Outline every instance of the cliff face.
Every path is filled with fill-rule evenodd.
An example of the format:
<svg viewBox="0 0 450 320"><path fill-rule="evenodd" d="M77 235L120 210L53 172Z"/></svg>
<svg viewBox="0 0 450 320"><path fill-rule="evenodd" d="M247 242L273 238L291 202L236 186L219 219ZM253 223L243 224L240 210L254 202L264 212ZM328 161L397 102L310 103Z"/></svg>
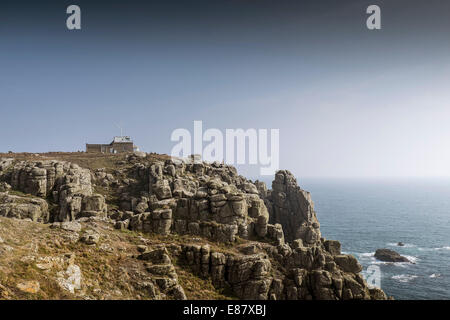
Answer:
<svg viewBox="0 0 450 320"><path fill-rule="evenodd" d="M234 167L222 164L185 161L173 161L167 157L138 153L126 155L109 156L101 161L106 167L99 167L98 162L104 155L73 155L73 163L70 154L55 154L51 160L47 154L30 158L18 157L0 159L0 216L29 220L50 225L61 232L68 232L64 239L72 246L72 254L80 246L98 247L103 239L112 239L111 233L135 235L144 243L134 248L124 259L129 261L130 266L139 266L145 269L141 276L136 277L130 298L197 298L190 291L190 283L184 275L189 274L199 281L210 281L215 292L225 292L240 299L386 299L384 293L378 289L369 289L360 273L362 268L353 256L341 254L339 242L322 238L310 194L300 188L290 171L277 171L270 191L262 182L253 182L239 175ZM91 280L87 272L78 266L80 282L70 293L83 298ZM142 282L150 295L135 293L142 291ZM158 244L153 243L148 237L158 237ZM100 298L94 294L91 298Z"/></svg>
<svg viewBox="0 0 450 320"><path fill-rule="evenodd" d="M288 171L283 170L276 173L275 178L272 184L272 190L267 197L271 211L271 221L282 224L287 241L292 241L296 239L301 239L307 244L312 245L320 241L321 236L320 229L320 225L317 219L310 193L301 189L297 184L295 177Z"/></svg>

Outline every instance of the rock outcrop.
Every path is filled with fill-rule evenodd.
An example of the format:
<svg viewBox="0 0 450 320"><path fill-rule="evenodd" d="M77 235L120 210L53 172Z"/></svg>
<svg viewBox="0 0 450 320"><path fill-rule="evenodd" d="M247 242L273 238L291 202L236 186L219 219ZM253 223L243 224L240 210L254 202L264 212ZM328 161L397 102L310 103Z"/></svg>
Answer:
<svg viewBox="0 0 450 320"><path fill-rule="evenodd" d="M14 164L8 162L8 167L9 171L4 178L8 180L12 189L20 191L27 194L47 199L57 205L58 211L53 214L48 218L52 221L70 221L82 216L91 215L93 211L106 216L107 208L104 197L98 194L93 194L91 180L91 175L90 170L82 168L73 163L62 161L21 161Z"/></svg>
<svg viewBox="0 0 450 320"><path fill-rule="evenodd" d="M176 272L175 267L172 263L168 250L163 246L162 246L152 250L144 249L144 252L138 256L138 259L146 261L145 265L147 272L153 275L155 282L159 288L160 291L171 296L178 300L186 300L186 295L182 286L178 282L178 276Z"/></svg>
<svg viewBox="0 0 450 320"><path fill-rule="evenodd" d="M400 254L395 251L388 249L377 249L374 255L375 258L381 261L388 262L404 262L411 263L411 261L405 257L400 255Z"/></svg>
<svg viewBox="0 0 450 320"><path fill-rule="evenodd" d="M133 209L136 214L131 218L127 215L130 229L147 232L188 234L206 237L216 241L225 242L234 242L236 237L247 238L255 236L262 238L274 234L269 232L269 213L263 199L259 195L257 187L249 181L238 175L233 167L217 163L212 164L176 162L169 160L151 164L148 169L148 194L139 198L121 198L121 207L125 209ZM123 223L119 223L117 228L122 228Z"/></svg>
<svg viewBox="0 0 450 320"><path fill-rule="evenodd" d="M0 172L5 171L13 164L14 160L14 158L0 158Z"/></svg>
<svg viewBox="0 0 450 320"><path fill-rule="evenodd" d="M287 170L277 171L270 191L263 182L253 182L239 175L234 167L219 163L166 159L130 154L114 168L85 169L72 162L56 160L32 161L0 160L0 173L0 215L53 223L51 228L65 231L68 242L93 247L100 246L104 239L100 231L82 230L81 222L102 221L113 224L116 229L166 237L180 237L184 240L177 246L161 243L155 248L139 247L138 261L144 261L148 275L143 278L152 298L173 297L185 300L186 295L176 270L182 268L203 279L209 279L217 289L228 288L237 297L243 299L386 299L385 293L378 289L369 289L361 274L362 268L355 257L341 253L341 244L334 240L327 240L322 237L310 193L301 189L293 175ZM61 270L61 277L78 277L79 269ZM94 190L100 190L104 196Z"/></svg>
<svg viewBox="0 0 450 320"><path fill-rule="evenodd" d="M301 189L297 184L295 177L287 170L277 171L272 186L272 190L268 198L271 211L271 222L281 224L286 238L289 242L295 239L302 239L304 243L311 244L317 243L321 239L320 225L317 219L310 193Z"/></svg>
<svg viewBox="0 0 450 320"><path fill-rule="evenodd" d="M48 203L43 199L35 197L31 197L12 195L6 192L0 192L0 216L22 219L29 219L33 221L40 222L49 222L49 216Z"/></svg>

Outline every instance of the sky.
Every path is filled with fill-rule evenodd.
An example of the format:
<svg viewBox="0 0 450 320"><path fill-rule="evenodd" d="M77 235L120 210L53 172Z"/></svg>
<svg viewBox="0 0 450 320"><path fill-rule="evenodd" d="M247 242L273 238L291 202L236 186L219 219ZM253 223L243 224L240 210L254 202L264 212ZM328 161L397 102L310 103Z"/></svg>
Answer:
<svg viewBox="0 0 450 320"><path fill-rule="evenodd" d="M174 144L169 138L176 128L193 129L193 120L202 120L204 128L280 129L280 169L288 169L300 177L450 177L450 37L450 1L367 1L363 0L345 1L228 0L154 1L6 1L0 3L0 152L84 151L85 143L109 143L113 136L120 135L119 124L143 151L169 154ZM66 27L66 8L71 4L79 4L82 14L82 30L69 31ZM366 8L372 4L380 5L382 30L368 30ZM257 166L239 166L240 173L251 177L259 175Z"/></svg>

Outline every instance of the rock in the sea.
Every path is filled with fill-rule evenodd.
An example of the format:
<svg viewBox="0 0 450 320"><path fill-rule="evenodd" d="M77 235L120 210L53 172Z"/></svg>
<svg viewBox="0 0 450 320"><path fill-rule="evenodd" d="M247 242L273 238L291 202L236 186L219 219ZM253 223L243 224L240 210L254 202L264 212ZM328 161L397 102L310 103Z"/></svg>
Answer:
<svg viewBox="0 0 450 320"><path fill-rule="evenodd" d="M379 260L381 261L390 262L407 262L411 263L411 261L407 259L408 258L402 256L398 253L392 250L388 249L377 249L374 256Z"/></svg>
<svg viewBox="0 0 450 320"><path fill-rule="evenodd" d="M397 246L404 246L404 243L403 242L399 242L398 241Z"/></svg>

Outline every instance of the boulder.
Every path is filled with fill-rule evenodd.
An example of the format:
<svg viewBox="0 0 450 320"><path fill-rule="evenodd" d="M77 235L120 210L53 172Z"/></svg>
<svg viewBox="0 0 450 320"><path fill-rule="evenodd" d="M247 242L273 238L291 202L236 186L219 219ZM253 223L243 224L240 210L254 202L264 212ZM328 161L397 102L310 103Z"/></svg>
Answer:
<svg viewBox="0 0 450 320"><path fill-rule="evenodd" d="M340 255L341 253L341 245L339 241L333 240L325 240L324 243L325 249L332 255Z"/></svg>
<svg viewBox="0 0 450 320"><path fill-rule="evenodd" d="M258 194L259 192L257 188L253 183L248 182L244 183L242 190L243 189L246 193L253 194Z"/></svg>
<svg viewBox="0 0 450 320"><path fill-rule="evenodd" d="M0 172L3 171L4 171L9 167L11 166L14 161L14 159L12 158L0 158Z"/></svg>
<svg viewBox="0 0 450 320"><path fill-rule="evenodd" d="M149 261L155 264L171 264L171 260L165 247L161 247L161 248L156 249L146 252L145 252L138 256L138 259L143 260Z"/></svg>
<svg viewBox="0 0 450 320"><path fill-rule="evenodd" d="M398 253L393 250L387 249L377 249L375 253L375 258L381 261L388 262L404 262L411 263L411 261L407 259L408 258L402 256Z"/></svg>
<svg viewBox="0 0 450 320"><path fill-rule="evenodd" d="M98 243L100 239L100 234L97 233L91 230L87 230L80 238L80 241L88 245L94 245Z"/></svg>
<svg viewBox="0 0 450 320"><path fill-rule="evenodd" d="M0 192L6 192L10 190L11 190L12 187L6 182L2 181L1 183L0 181Z"/></svg>
<svg viewBox="0 0 450 320"><path fill-rule="evenodd" d="M154 185L152 189L156 195L160 200L167 199L172 197L172 194L169 182L165 179L161 179L163 180L158 180Z"/></svg>
<svg viewBox="0 0 450 320"><path fill-rule="evenodd" d="M362 267L354 256L350 255L337 255L332 258L334 258L334 262L345 272L356 273L358 273L362 271Z"/></svg>
<svg viewBox="0 0 450 320"><path fill-rule="evenodd" d="M12 218L25 219L30 219L36 222L44 222L44 223L49 221L49 214L48 203L43 199L27 196L18 196L0 192L0 216Z"/></svg>
<svg viewBox="0 0 450 320"><path fill-rule="evenodd" d="M75 232L80 232L82 228L81 224L79 222L75 221L72 221L68 222L58 222L52 223L50 227L53 228L57 228L62 229L66 231Z"/></svg>
<svg viewBox="0 0 450 320"><path fill-rule="evenodd" d="M82 210L85 211L93 211L102 212L106 213L107 209L107 205L106 205L104 196L99 194L92 194L94 195L90 195L83 197L82 204Z"/></svg>
<svg viewBox="0 0 450 320"><path fill-rule="evenodd" d="M369 292L372 299L377 300L386 300L387 298L386 294L379 288L369 288Z"/></svg>
<svg viewBox="0 0 450 320"><path fill-rule="evenodd" d="M72 264L71 263L65 271L61 271L57 273L57 282L61 288L68 291L73 294L76 290L80 290L81 288L82 279L82 275L80 267L76 265Z"/></svg>

